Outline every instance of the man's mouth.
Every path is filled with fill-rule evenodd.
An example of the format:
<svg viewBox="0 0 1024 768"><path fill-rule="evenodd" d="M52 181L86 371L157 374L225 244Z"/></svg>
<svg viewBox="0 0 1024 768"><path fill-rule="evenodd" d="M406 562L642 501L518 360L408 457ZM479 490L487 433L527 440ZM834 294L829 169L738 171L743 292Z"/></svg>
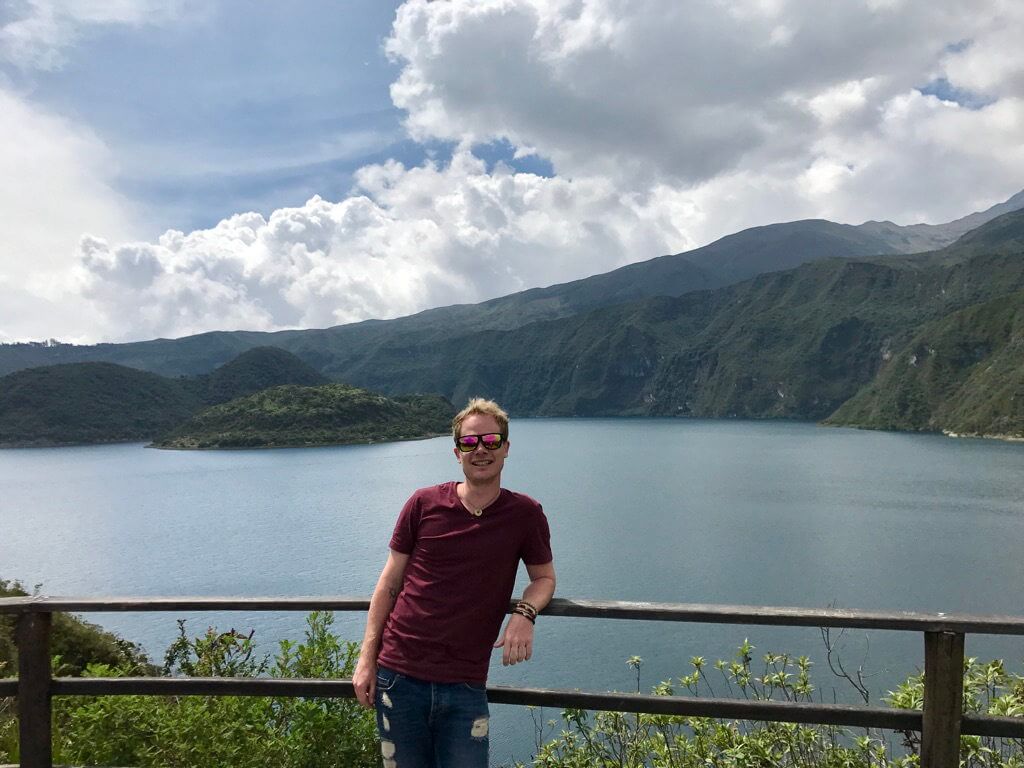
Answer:
<svg viewBox="0 0 1024 768"><path fill-rule="evenodd" d="M477 460L471 462L473 466L487 466L493 463L493 460Z"/></svg>

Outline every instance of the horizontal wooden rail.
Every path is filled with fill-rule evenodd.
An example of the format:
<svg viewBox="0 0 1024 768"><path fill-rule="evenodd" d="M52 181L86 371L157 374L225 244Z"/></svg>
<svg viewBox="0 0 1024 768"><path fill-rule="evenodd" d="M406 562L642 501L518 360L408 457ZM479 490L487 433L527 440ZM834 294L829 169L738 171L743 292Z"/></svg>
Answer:
<svg viewBox="0 0 1024 768"><path fill-rule="evenodd" d="M915 730L921 729L921 713L913 711L837 705L649 695L622 693L597 693L568 690L488 686L488 700L494 703L685 716L763 720ZM351 680L274 679L270 678L136 678L54 678L53 695L180 695L334 697L355 698Z"/></svg>
<svg viewBox="0 0 1024 768"><path fill-rule="evenodd" d="M872 629L902 631L1024 635L1024 616L982 615L953 613L879 612L832 608L822 609L791 607L556 599L543 610L543 616L552 616L703 623ZM31 596L0 599L0 613L53 612L85 613L90 612L243 611L367 611L370 599L361 597L220 597L119 597L91 598Z"/></svg>
<svg viewBox="0 0 1024 768"><path fill-rule="evenodd" d="M857 706L633 694L583 692L576 690L488 686L488 699L491 703L680 716L722 718L921 731L922 715L920 711ZM51 695L98 696L136 695L305 697L312 698L354 698L352 681L343 679L205 678L157 678L153 677L79 678L53 678ZM962 734L1024 738L1024 718L964 715ZM0 695L17 695L17 679L1 681Z"/></svg>

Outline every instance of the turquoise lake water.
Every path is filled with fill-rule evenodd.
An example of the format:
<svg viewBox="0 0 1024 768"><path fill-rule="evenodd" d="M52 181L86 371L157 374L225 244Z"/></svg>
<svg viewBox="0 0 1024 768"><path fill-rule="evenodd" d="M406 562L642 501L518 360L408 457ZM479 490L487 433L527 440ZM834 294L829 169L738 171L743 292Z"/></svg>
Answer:
<svg viewBox="0 0 1024 768"><path fill-rule="evenodd" d="M538 497L550 518L560 597L604 599L1024 614L1024 444L826 428L799 423L623 419L515 420L503 485ZM397 511L412 489L460 476L447 438L403 443L281 451L170 452L129 445L0 451L0 577L42 584L47 595L368 595L377 579ZM685 673L690 656L727 657L746 636L760 649L810 654L815 661L818 687L853 701L824 668L822 639L817 631L540 617L535 660L509 670L492 664L491 683L604 690L636 688L626 657L643 656L642 686ZM923 663L920 635L891 632L849 632L843 639L844 660L867 668L873 701ZM191 615L189 627L255 628L263 650L272 651L277 639L301 635L302 614L231 613ZM174 635L176 614L97 614L87 617L142 644L158 660ZM493 762L528 758L534 727L522 709L494 706ZM1004 657L1017 673L1024 667L1024 639L968 637L968 655ZM340 613L335 626L342 637L361 638L363 616Z"/></svg>

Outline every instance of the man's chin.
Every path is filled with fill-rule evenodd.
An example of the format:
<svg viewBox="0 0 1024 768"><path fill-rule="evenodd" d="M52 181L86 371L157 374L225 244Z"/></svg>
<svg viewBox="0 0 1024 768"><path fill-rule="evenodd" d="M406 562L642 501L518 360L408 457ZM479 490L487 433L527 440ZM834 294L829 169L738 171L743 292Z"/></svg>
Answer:
<svg viewBox="0 0 1024 768"><path fill-rule="evenodd" d="M498 478L501 472L501 468L494 465L488 465L484 467L478 467L472 466L468 467L464 467L464 473L467 479L477 482L483 482L492 480Z"/></svg>

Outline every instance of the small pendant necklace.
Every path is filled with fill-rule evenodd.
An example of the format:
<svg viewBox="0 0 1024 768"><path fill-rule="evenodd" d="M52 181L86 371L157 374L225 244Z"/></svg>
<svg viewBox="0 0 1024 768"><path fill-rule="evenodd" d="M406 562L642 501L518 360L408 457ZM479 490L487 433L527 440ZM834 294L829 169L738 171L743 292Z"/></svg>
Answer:
<svg viewBox="0 0 1024 768"><path fill-rule="evenodd" d="M499 487L498 492L484 504L478 507L468 504L465 498L461 499L463 505L472 516L477 517L481 517L485 509L491 505L498 497L501 491Z"/></svg>

